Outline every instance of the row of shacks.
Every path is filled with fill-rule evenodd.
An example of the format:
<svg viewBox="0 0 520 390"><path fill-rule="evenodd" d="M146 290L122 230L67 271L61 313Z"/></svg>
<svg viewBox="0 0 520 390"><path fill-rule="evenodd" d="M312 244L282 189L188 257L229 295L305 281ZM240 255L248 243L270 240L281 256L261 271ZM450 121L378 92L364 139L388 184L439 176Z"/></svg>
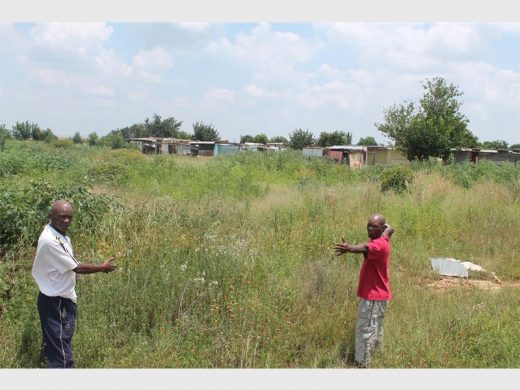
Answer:
<svg viewBox="0 0 520 390"><path fill-rule="evenodd" d="M302 149L305 157L318 157L325 158L334 162L354 168L358 168L367 165L383 165L387 166L405 164L410 164L405 156L395 148L382 146L365 146L343 145L338 145L327 147L310 147Z"/></svg>
<svg viewBox="0 0 520 390"><path fill-rule="evenodd" d="M227 155L236 153L240 151L277 151L284 150L283 145L278 143L258 144L260 143L233 143L225 140L217 141L195 141L182 139L168 138L161 138L149 137L147 138L131 138L127 140L131 143L136 144L139 150L146 154L173 154L193 156L210 157L220 155Z"/></svg>
<svg viewBox="0 0 520 390"><path fill-rule="evenodd" d="M487 160L495 163L499 165L506 163L511 163L515 165L520 161L520 149L512 149L514 150L503 149L494 150L472 149L466 148L457 150L453 148L452 153L455 162L460 163L468 162L477 163L483 160Z"/></svg>
<svg viewBox="0 0 520 390"><path fill-rule="evenodd" d="M243 151L285 151L284 145L280 143L261 144L257 143L234 143L226 141L198 141L170 138L160 138L150 137L148 138L132 138L127 140L137 145L138 149L147 154L172 154L207 157L234 154ZM358 168L367 165L382 165L386 166L410 164L405 155L395 148L387 146L370 146L337 145L328 147L308 147L303 149L303 156L310 158L322 158L354 168ZM501 164L508 162L515 164L520 161L520 150L512 150L451 149L454 161L458 163L469 162L477 163L482 160L486 160Z"/></svg>
<svg viewBox="0 0 520 390"><path fill-rule="evenodd" d="M308 157L320 157L329 159L339 164L343 164L355 168L367 165L382 165L386 166L410 164L405 155L395 148L383 146L366 146L338 145L324 148L320 147L310 147L303 149L304 155ZM458 149L451 149L454 163L463 163L467 162L476 163L485 160L498 164L511 163L515 165L520 161L520 150L516 149L511 151L506 149L492 150L485 150L476 148L470 149L468 148Z"/></svg>

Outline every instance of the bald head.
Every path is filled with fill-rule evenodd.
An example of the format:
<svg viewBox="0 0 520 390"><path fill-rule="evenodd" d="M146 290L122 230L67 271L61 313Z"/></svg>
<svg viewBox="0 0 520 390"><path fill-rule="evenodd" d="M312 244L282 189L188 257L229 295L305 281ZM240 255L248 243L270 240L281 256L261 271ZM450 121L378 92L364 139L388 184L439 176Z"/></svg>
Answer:
<svg viewBox="0 0 520 390"><path fill-rule="evenodd" d="M61 200L56 200L51 206L50 214L53 214L65 208L65 209L69 209L72 210L72 206L68 201L60 199Z"/></svg>
<svg viewBox="0 0 520 390"><path fill-rule="evenodd" d="M383 227L385 224L385 217L381 214L373 214L373 215L369 217L369 221L372 221L373 223L377 223L382 225Z"/></svg>
<svg viewBox="0 0 520 390"><path fill-rule="evenodd" d="M367 227L368 236L372 239L380 237L385 229L385 218L383 215L379 214L375 214L371 216L370 216L368 220Z"/></svg>
<svg viewBox="0 0 520 390"><path fill-rule="evenodd" d="M73 210L72 206L68 201L62 200L57 200L52 204L50 212L48 217L51 221L51 225L57 230L64 234L65 234L72 220L73 216Z"/></svg>

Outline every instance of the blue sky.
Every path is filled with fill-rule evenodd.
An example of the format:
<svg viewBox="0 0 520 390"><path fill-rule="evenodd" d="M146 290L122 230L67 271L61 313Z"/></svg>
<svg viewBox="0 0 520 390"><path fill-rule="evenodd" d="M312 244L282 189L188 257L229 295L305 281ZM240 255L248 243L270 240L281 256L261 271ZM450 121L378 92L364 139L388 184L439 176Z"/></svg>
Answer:
<svg viewBox="0 0 520 390"><path fill-rule="evenodd" d="M252 22L229 23L218 21L198 23L166 22L67 22L51 23L46 20L28 23L0 21L0 122L10 128L17 121L32 121L60 136L71 136L78 130L85 138L91 131L103 136L111 130L142 122L155 113L183 121L182 130L191 131L193 122L200 121L214 125L222 138L237 142L243 134L289 135L296 128L312 131L317 137L321 131L348 131L353 133L354 143L361 137L372 136L384 144L388 141L373 125L382 121L384 108L407 101L417 101L423 95L422 80L439 76L458 86L463 93L461 110L470 121L469 128L481 141L502 139L510 143L520 143L520 23L456 22L441 23L385 22L290 22L286 23Z"/></svg>

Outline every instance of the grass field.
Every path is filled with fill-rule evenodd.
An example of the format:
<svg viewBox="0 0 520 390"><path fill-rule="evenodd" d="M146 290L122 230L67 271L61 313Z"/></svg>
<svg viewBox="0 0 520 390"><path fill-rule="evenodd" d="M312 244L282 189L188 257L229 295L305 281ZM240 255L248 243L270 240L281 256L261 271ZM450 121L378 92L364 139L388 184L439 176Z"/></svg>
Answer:
<svg viewBox="0 0 520 390"><path fill-rule="evenodd" d="M382 168L371 167L355 170L322 161L305 159L298 152L242 154L223 158L199 159L181 156L145 156L134 150L113 150L74 145L58 148L44 143L8 141L0 157L0 368L40 367L40 328L35 304L37 289L30 272L35 250L34 243L46 221L46 214L51 200L61 195L72 199L77 212L70 233L78 259L95 263L116 255L118 270L110 274L81 275L77 284L79 318L73 345L78 367L187 368L353 368L354 327L357 307L356 287L362 256L353 254L335 257L331 247L343 237L354 243L367 241L366 222L369 215L381 212L396 230L392 238L391 283L395 296L386 315L384 348L373 356L372 366L388 368L520 368L520 286L520 228L520 166L413 164L413 180L407 192L380 191ZM470 280L487 282L437 285L441 278L431 270L430 258L445 256L473 262L495 273L503 283L498 285L484 275L471 274Z"/></svg>

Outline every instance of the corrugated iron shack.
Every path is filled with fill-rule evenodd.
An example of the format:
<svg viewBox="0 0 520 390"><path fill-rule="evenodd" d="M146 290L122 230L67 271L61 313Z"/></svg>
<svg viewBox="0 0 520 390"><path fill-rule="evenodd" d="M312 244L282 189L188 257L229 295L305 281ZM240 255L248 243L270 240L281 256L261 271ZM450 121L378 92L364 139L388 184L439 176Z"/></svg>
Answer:
<svg viewBox="0 0 520 390"><path fill-rule="evenodd" d="M253 143L248 142L240 144L240 150L243 151L248 151L255 152L264 147L265 147L265 145L260 143Z"/></svg>
<svg viewBox="0 0 520 390"><path fill-rule="evenodd" d="M409 162L404 154L403 154L398 150L394 148L385 146L366 146L367 150L367 161L366 161L368 165L381 165L385 166L400 165L404 165L409 164Z"/></svg>
<svg viewBox="0 0 520 390"><path fill-rule="evenodd" d="M490 150L484 150L476 148L468 149L470 148L464 148L460 149L451 149L451 152L456 163L462 163L467 162L478 163L479 161L486 160L493 162L499 165L506 163L511 163L516 165L520 160L520 153L516 151L510 151L506 149Z"/></svg>
<svg viewBox="0 0 520 390"><path fill-rule="evenodd" d="M210 157L214 155L215 143L215 141L191 141L190 144L192 148L191 152L193 156L194 155L197 155L203 157Z"/></svg>
<svg viewBox="0 0 520 390"><path fill-rule="evenodd" d="M325 152L325 148L321 147L314 146L311 146L303 148L302 152L304 157L309 157L307 158L316 157L324 157Z"/></svg>
<svg viewBox="0 0 520 390"><path fill-rule="evenodd" d="M344 164L352 168L359 168L365 165L367 158L367 148L363 146L343 145L336 145L326 148L325 155L328 159L332 160L339 164Z"/></svg>
<svg viewBox="0 0 520 390"><path fill-rule="evenodd" d="M240 149L240 145L235 143L216 143L214 147L214 156L223 155L230 155L238 153Z"/></svg>
<svg viewBox="0 0 520 390"><path fill-rule="evenodd" d="M158 152L156 138L152 137L145 137L141 138L131 138L126 140L130 143L137 145L138 149L143 153L148 154L154 154Z"/></svg>

